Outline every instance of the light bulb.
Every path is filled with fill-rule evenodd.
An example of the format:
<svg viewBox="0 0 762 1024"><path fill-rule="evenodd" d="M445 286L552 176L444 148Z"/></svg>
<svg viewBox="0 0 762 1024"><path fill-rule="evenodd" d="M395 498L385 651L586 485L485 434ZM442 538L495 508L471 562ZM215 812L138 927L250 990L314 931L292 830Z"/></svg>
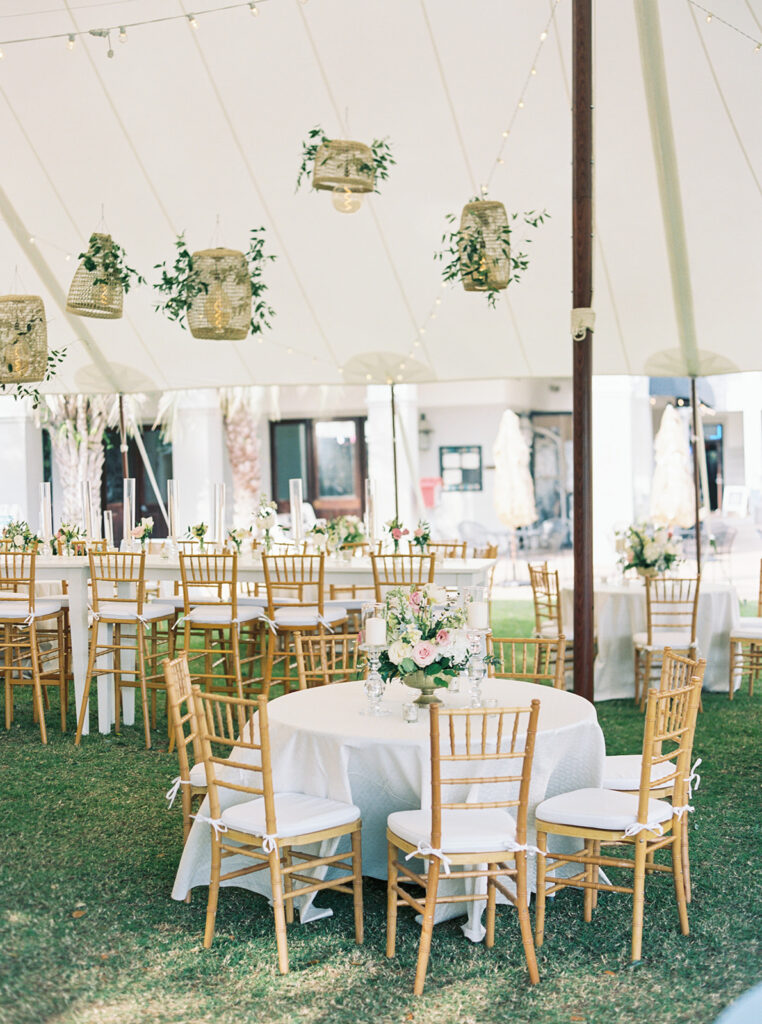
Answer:
<svg viewBox="0 0 762 1024"><path fill-rule="evenodd" d="M362 195L354 192L346 186L337 186L333 190L332 202L335 209L339 212L349 214L357 212L362 207Z"/></svg>
<svg viewBox="0 0 762 1024"><path fill-rule="evenodd" d="M69 34L67 42L67 48L70 52L74 49L76 38L74 34Z"/></svg>
<svg viewBox="0 0 762 1024"><path fill-rule="evenodd" d="M211 286L204 304L204 312L209 325L218 333L222 333L229 325L232 315L232 304L222 287L219 281L215 281Z"/></svg>
<svg viewBox="0 0 762 1024"><path fill-rule="evenodd" d="M127 43L127 31L124 26L120 26L119 31L119 39L120 43Z"/></svg>
<svg viewBox="0 0 762 1024"><path fill-rule="evenodd" d="M260 12L255 2L249 3L249 8L252 16L258 16Z"/></svg>
<svg viewBox="0 0 762 1024"><path fill-rule="evenodd" d="M110 285L102 281L97 287L96 299L96 303L102 308L110 307L113 303Z"/></svg>
<svg viewBox="0 0 762 1024"><path fill-rule="evenodd" d="M540 40L544 42L547 38L548 34L547 31L543 31L540 35Z"/></svg>
<svg viewBox="0 0 762 1024"><path fill-rule="evenodd" d="M0 47L0 60L4 59L5 54L4 53L2 49Z"/></svg>
<svg viewBox="0 0 762 1024"><path fill-rule="evenodd" d="M194 14L189 14L187 17L190 26L195 30L198 28L198 23L196 19Z"/></svg>

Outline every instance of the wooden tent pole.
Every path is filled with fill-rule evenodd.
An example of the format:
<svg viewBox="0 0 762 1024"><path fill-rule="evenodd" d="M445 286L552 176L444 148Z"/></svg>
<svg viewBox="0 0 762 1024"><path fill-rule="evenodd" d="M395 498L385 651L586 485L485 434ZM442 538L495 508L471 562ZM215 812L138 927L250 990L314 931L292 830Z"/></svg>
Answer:
<svg viewBox="0 0 762 1024"><path fill-rule="evenodd" d="M395 386L392 382L390 386L391 393L392 442L393 458L394 494L395 520L399 523L398 483L397 437L396 425L397 421L396 414L396 407Z"/></svg>
<svg viewBox="0 0 762 1024"><path fill-rule="evenodd" d="M118 397L119 422L120 438L120 449L122 460L122 467L123 479L129 479L128 450L123 394L120 393Z"/></svg>
<svg viewBox="0 0 762 1024"><path fill-rule="evenodd" d="M700 497L699 452L699 433L697 393L695 376L691 376L692 445L693 459L694 486L695 523L697 573L701 574L701 541L700 530L701 526L700 515L701 502Z"/></svg>
<svg viewBox="0 0 762 1024"><path fill-rule="evenodd" d="M593 667L594 659L592 493L592 331L586 328L584 338L573 340L573 445L574 513L573 536L574 560L574 691L589 700L594 698ZM574 308L589 308L592 304L593 208L593 119L592 46L592 0L573 0L572 24L573 80L573 122L572 126L573 166L573 302Z"/></svg>

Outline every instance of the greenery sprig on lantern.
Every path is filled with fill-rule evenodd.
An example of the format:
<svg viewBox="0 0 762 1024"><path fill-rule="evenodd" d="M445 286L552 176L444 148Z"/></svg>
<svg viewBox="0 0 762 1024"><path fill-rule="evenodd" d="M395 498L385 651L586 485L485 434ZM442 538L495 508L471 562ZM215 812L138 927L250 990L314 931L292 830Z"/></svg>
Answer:
<svg viewBox="0 0 762 1024"><path fill-rule="evenodd" d="M241 340L250 333L257 334L270 327L275 312L263 298L268 286L263 279L265 265L277 257L265 253L265 228L251 229L249 246L245 253L221 248L189 252L183 233L174 241L177 252L174 263L168 270L166 261L154 267L161 272L161 278L153 287L164 297L154 308L184 329L188 327L193 337L227 340Z"/></svg>
<svg viewBox="0 0 762 1024"><path fill-rule="evenodd" d="M127 263L125 250L107 234L93 233L90 237L87 250L79 254L80 263L72 280L67 300L67 311L79 316L107 319L121 318L123 310L123 297L134 284L146 284L145 278Z"/></svg>
<svg viewBox="0 0 762 1024"><path fill-rule="evenodd" d="M460 279L465 290L486 292L489 307L495 308L499 292L505 289L511 281L518 282L529 265L529 257L525 251L513 252L510 239L518 221L527 227L538 228L551 216L547 211L530 211L508 215L502 203L475 197L463 209L458 229L444 233L441 241L444 248L435 254L435 259L443 262L442 275L445 284ZM446 218L451 225L455 223L455 215L449 214ZM531 244L532 238L523 238L522 245Z"/></svg>
<svg viewBox="0 0 762 1024"><path fill-rule="evenodd" d="M47 346L47 330L44 306L41 297L30 295L0 295L0 394L7 394L17 399L30 398L35 409L42 402L38 385L53 379L67 350L49 350Z"/></svg>
<svg viewBox="0 0 762 1024"><path fill-rule="evenodd" d="M305 178L311 176L313 189L334 192L333 204L339 212L351 213L360 208L362 194L373 192L379 193L378 182L388 179L391 167L396 163L386 138L374 139L370 146L358 141L329 138L319 125L309 131L307 140L302 143L302 156L296 184L297 191Z"/></svg>

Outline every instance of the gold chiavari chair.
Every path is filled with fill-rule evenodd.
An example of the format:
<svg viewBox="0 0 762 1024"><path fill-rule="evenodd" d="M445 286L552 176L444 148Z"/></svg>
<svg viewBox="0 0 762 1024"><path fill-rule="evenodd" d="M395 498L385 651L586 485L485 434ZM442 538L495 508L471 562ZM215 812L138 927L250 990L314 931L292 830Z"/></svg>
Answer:
<svg viewBox="0 0 762 1024"><path fill-rule="evenodd" d="M467 541L452 540L454 541L436 542L429 542L426 546L428 553L434 553L438 558L459 559L465 559L466 555Z"/></svg>
<svg viewBox="0 0 762 1024"><path fill-rule="evenodd" d="M303 635L297 630L294 635L299 685L300 689L360 679L364 677L364 669L358 666L358 650L357 635L353 633L342 633Z"/></svg>
<svg viewBox="0 0 762 1024"><path fill-rule="evenodd" d="M584 889L584 920L591 922L597 892L621 892L633 894L631 960L635 962L641 959L645 884L649 873L663 872L672 873L681 930L686 936L689 932L686 897L682 866L682 816L688 812L687 787L698 702L698 687L693 679L688 686L664 691L650 690L647 699L640 782L638 795L602 789L581 789L544 800L536 809L537 844L542 853L537 860L536 945L543 945L546 898L567 886ZM548 835L572 837L583 844L572 853L548 852ZM600 879L601 867L608 873L614 868L633 872L632 885L618 885ZM601 848L613 844L634 847L633 858L603 855ZM672 786L672 804L652 797L652 792ZM652 856L659 850L670 851L670 864L656 863ZM579 865L578 874L559 874L567 865ZM668 773L662 776L658 766L669 765ZM661 776L653 783L655 773Z"/></svg>
<svg viewBox="0 0 762 1024"><path fill-rule="evenodd" d="M183 644L194 683L202 680L206 689L243 697L245 693L262 692L265 645L265 626L263 608L240 601L238 593L237 554L233 552L215 553L197 551L191 554L180 552L180 574L184 601L182 618L177 621L183 627Z"/></svg>
<svg viewBox="0 0 762 1024"><path fill-rule="evenodd" d="M59 689L61 730L65 732L68 700L68 683L65 667L66 638L64 631L64 612L61 601L56 598L40 598L35 595L35 577L36 553L0 551L0 592L4 596L0 603L0 672L4 679L5 719L6 730L12 726L14 707L14 690L19 687L32 687L34 715L39 724L42 743L47 743L44 701L46 688L53 685Z"/></svg>
<svg viewBox="0 0 762 1024"><path fill-rule="evenodd" d="M487 652L498 660L488 664L489 675L499 678L515 679L552 685L554 688L565 689L564 658L566 640L563 635L553 639L497 637L487 634Z"/></svg>
<svg viewBox="0 0 762 1024"><path fill-rule="evenodd" d="M267 618L271 626L268 636L265 675L265 693L273 682L279 682L287 693L295 680L293 635L297 631L303 634L330 631L347 626L347 611L342 605L326 604L324 597L324 554L315 555L298 554L282 555L263 554L262 561L268 600Z"/></svg>
<svg viewBox="0 0 762 1024"><path fill-rule="evenodd" d="M497 544L488 544L482 547L474 546L470 555L474 559L479 559L492 560L493 564L489 571L488 584L490 602L492 599L492 593L494 585L494 580L497 566L498 548Z"/></svg>
<svg viewBox="0 0 762 1024"><path fill-rule="evenodd" d="M563 629L559 582L559 575L557 570L550 570L547 562L537 565L528 564L529 577L532 589L535 618L535 636L540 637L567 635Z"/></svg>
<svg viewBox="0 0 762 1024"><path fill-rule="evenodd" d="M664 648L659 686L659 692L683 688L693 683L697 686L699 698L699 710L701 706L701 690L706 664L705 659L694 660L674 654L669 648ZM607 755L604 764L602 788L638 794L642 767L642 754ZM684 815L682 822L683 836L682 849L683 875L687 902L691 902L691 880L690 873L688 816ZM653 786L672 772L672 762L656 764L652 770L651 782ZM673 799L673 785L667 784L662 788L652 789L651 797L661 799ZM693 765L688 784L688 800L690 803L692 781L698 778Z"/></svg>
<svg viewBox="0 0 762 1024"><path fill-rule="evenodd" d="M151 748L151 715L149 711L148 692L152 693L153 723L155 728L155 692L165 690L164 677L160 664L168 654L167 629L174 610L169 605L145 600L145 552L98 552L90 551L88 555L90 565L92 629L85 687L78 722L75 745L80 743L87 710L92 678L103 675L114 676L115 730L119 734L121 719L122 688L140 689L146 747ZM158 627L160 623L165 627L160 635ZM104 658L107 664L97 664Z"/></svg>
<svg viewBox="0 0 762 1024"><path fill-rule="evenodd" d="M700 576L688 578L647 577L645 581L646 616L647 630L633 634L634 657L635 701L644 710L646 694L652 682L652 671L657 665L664 648L669 648L693 658L697 657L696 624L700 585Z"/></svg>
<svg viewBox="0 0 762 1024"><path fill-rule="evenodd" d="M353 895L356 943L363 943L361 831L362 823L359 809L352 804L293 792L277 793L273 787L267 701L263 694L255 701L202 692L194 685L193 695L208 787L210 818L205 819L211 826L211 873L204 941L204 948L212 946L220 884L225 881L269 868L279 968L283 974L289 971L286 924L294 921L294 901L310 893L328 889ZM319 857L305 852L302 847L349 835L352 851ZM229 858L247 857L252 866L222 873L222 863ZM221 809L233 794L239 802ZM322 870L330 866L330 878Z"/></svg>
<svg viewBox="0 0 762 1024"><path fill-rule="evenodd" d="M530 707L489 709L454 709L430 705L431 781L431 810L393 812L387 819L388 858L387 957L395 956L397 907L409 904L423 918L414 988L416 996L423 993L437 903L484 901L483 891L454 895L437 896L442 869L452 878L487 879L486 946L494 946L497 890L516 906L526 961L532 985L539 981L528 908L526 861L527 853L527 817L530 779L540 701L533 700ZM400 853L429 860L425 875L414 871ZM425 891L422 899L399 880L413 882ZM508 876L515 884L515 894L501 880ZM485 776L485 765L493 770Z"/></svg>
<svg viewBox="0 0 762 1024"><path fill-rule="evenodd" d="M742 617L732 626L730 639L729 700L733 700L736 676L748 673L749 695L753 695L754 684L762 672L762 562L761 562L758 594L757 617Z"/></svg>
<svg viewBox="0 0 762 1024"><path fill-rule="evenodd" d="M388 590L400 587L419 586L434 582L436 565L434 554L414 554L410 553L382 554L371 553L371 559L376 601L382 603Z"/></svg>
<svg viewBox="0 0 762 1024"><path fill-rule="evenodd" d="M167 796L171 806L179 791L181 798L183 818L183 841L185 845L192 823L192 815L195 802L196 808L207 792L206 777L202 751L195 716L195 708L191 693L192 685L186 656L183 652L177 659L164 661L164 672L167 697L167 712L171 730L170 751L176 744L179 764L179 776L173 780ZM188 755L192 752L193 764Z"/></svg>

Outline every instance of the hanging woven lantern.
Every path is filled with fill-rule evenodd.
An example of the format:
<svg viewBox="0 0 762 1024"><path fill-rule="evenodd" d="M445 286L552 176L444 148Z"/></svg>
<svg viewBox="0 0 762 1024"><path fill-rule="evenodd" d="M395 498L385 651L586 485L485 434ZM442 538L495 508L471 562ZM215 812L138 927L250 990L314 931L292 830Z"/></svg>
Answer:
<svg viewBox="0 0 762 1024"><path fill-rule="evenodd" d="M510 248L507 242L508 217L504 205L500 202L483 200L467 203L463 209L460 224L460 238L458 243L462 283L465 291L483 291L502 290L507 288L510 278Z"/></svg>
<svg viewBox="0 0 762 1024"><path fill-rule="evenodd" d="M347 140L331 140L322 143L315 157L313 175L313 187L317 190L337 191L342 189L348 193L364 193L373 192L375 185L375 165L372 149L363 143Z"/></svg>
<svg viewBox="0 0 762 1024"><path fill-rule="evenodd" d="M0 295L0 383L17 383L36 382L44 379L47 368L47 332L44 307L42 297L29 295Z"/></svg>
<svg viewBox="0 0 762 1024"><path fill-rule="evenodd" d="M123 287L120 279L105 274L102 267L103 253L111 249L114 243L110 234L91 234L87 255L78 266L71 284L67 300L67 311L79 316L106 319L121 318L123 313ZM88 261L97 264L91 269L86 268Z"/></svg>
<svg viewBox="0 0 762 1024"><path fill-rule="evenodd" d="M193 337L201 339L240 340L245 339L250 331L252 298L251 281L245 255L239 251L218 248L192 253L193 273L204 285L204 290L195 297L187 314L188 326Z"/></svg>

